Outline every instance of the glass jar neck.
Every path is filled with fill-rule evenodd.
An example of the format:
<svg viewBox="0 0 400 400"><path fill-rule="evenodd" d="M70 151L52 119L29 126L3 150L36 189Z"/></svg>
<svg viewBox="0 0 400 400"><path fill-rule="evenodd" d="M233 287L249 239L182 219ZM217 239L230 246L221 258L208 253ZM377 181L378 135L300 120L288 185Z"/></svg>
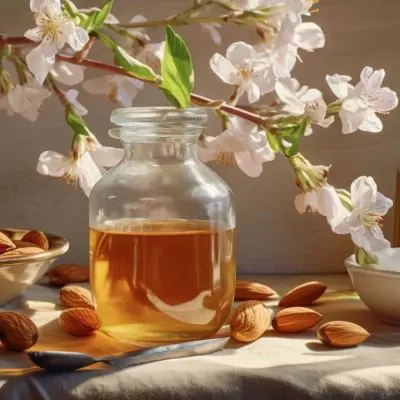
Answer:
<svg viewBox="0 0 400 400"><path fill-rule="evenodd" d="M110 135L121 140L125 153L125 161L132 161L136 160L154 162L174 162L197 159L197 142L207 120L207 114L205 109L195 108L178 109L171 107L132 107L134 108L118 109L113 112L110 120L119 127L110 130Z"/></svg>
<svg viewBox="0 0 400 400"><path fill-rule="evenodd" d="M124 129L120 129L120 139L125 153L124 158L125 161L158 162L168 163L185 161L190 160L197 160L197 145L198 139L203 130L199 127L187 129L178 128L172 131L154 128L149 131L137 130L133 131Z"/></svg>

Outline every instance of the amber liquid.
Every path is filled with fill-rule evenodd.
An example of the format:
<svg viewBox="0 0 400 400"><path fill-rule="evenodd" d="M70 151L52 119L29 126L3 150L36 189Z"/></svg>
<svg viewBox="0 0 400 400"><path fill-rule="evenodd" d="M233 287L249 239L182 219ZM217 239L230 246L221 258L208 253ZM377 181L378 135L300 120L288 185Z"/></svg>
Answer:
<svg viewBox="0 0 400 400"><path fill-rule="evenodd" d="M210 336L222 326L228 316L234 296L235 278L235 233L233 229L214 229L202 221L147 222L120 221L105 231L90 229L91 269L91 286L97 305L97 309L104 325L105 332L116 338L138 344L155 344L200 339Z"/></svg>

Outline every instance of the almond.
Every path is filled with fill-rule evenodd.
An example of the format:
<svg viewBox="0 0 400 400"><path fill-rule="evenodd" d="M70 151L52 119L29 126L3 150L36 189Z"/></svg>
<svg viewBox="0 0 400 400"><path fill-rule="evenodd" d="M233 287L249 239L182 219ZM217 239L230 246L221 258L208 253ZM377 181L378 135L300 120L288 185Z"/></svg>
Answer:
<svg viewBox="0 0 400 400"><path fill-rule="evenodd" d="M356 324L350 322L344 321L331 321L321 326L318 330L317 334L317 338L323 343L330 346L335 347L349 347L356 346L365 341L370 335L364 328Z"/></svg>
<svg viewBox="0 0 400 400"><path fill-rule="evenodd" d="M6 236L11 239L13 238L14 232L10 230L4 229L0 229L0 233L4 234Z"/></svg>
<svg viewBox="0 0 400 400"><path fill-rule="evenodd" d="M89 270L87 267L75 264L64 264L54 268L47 273L48 278L50 283L57 286L63 286L67 284L74 283L80 283L89 281Z"/></svg>
<svg viewBox="0 0 400 400"><path fill-rule="evenodd" d="M232 316L230 324L231 332L232 337L241 342L251 342L257 339L268 329L271 319L271 315L267 307L262 302L253 300L251 300L240 303Z"/></svg>
<svg viewBox="0 0 400 400"><path fill-rule="evenodd" d="M31 243L44 250L48 250L49 248L49 243L47 238L45 234L41 231L31 231L27 233L21 238L21 241L23 241Z"/></svg>
<svg viewBox="0 0 400 400"><path fill-rule="evenodd" d="M91 293L88 289L82 287L76 286L64 286L60 291L60 299L63 304L68 307L73 308L84 308L95 309L94 304Z"/></svg>
<svg viewBox="0 0 400 400"><path fill-rule="evenodd" d="M15 245L9 237L5 234L1 232L0 233L0 254L2 254L6 252L15 248L16 247Z"/></svg>
<svg viewBox="0 0 400 400"><path fill-rule="evenodd" d="M290 307L284 309L280 311L273 317L272 322L272 326L276 332L285 333L296 333L305 331L315 326L322 319L322 315L312 309L300 307Z"/></svg>
<svg viewBox="0 0 400 400"><path fill-rule="evenodd" d="M259 283L246 280L239 280L236 282L235 295L235 300L239 301L246 300L264 300L270 298L268 297L276 296L276 292L274 290L267 286Z"/></svg>
<svg viewBox="0 0 400 400"><path fill-rule="evenodd" d="M23 314L15 312L0 312L0 339L7 349L15 351L23 351L33 346L36 342L38 338L38 330L35 324L28 317Z"/></svg>
<svg viewBox="0 0 400 400"><path fill-rule="evenodd" d="M13 240L13 241L16 246L16 248L29 247L39 247L37 246L32 243L19 240Z"/></svg>
<svg viewBox="0 0 400 400"><path fill-rule="evenodd" d="M76 336L87 336L93 334L97 330L101 328L102 324L99 317L95 311L87 308L70 308L62 312L59 317L59 321L60 325L64 331L71 335Z"/></svg>
<svg viewBox="0 0 400 400"><path fill-rule="evenodd" d="M310 281L296 287L292 289L283 296L280 301L279 305L284 307L301 306L305 306L310 305L316 300L323 295L327 288L326 284L316 281Z"/></svg>
<svg viewBox="0 0 400 400"><path fill-rule="evenodd" d="M0 259L18 257L31 255L41 253L45 251L39 247L35 247L31 246L32 247L26 247L16 248L14 249L1 254Z"/></svg>

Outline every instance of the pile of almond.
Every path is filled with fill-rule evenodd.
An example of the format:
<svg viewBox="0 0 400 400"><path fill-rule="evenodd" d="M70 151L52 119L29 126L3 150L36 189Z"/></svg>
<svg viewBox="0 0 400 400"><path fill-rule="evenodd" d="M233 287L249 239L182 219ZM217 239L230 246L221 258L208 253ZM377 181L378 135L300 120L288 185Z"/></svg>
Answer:
<svg viewBox="0 0 400 400"><path fill-rule="evenodd" d="M49 249L49 243L47 238L45 234L41 231L31 231L16 239L15 235L12 231L2 230L0 233L0 259L10 258L23 256L35 254L43 252Z"/></svg>
<svg viewBox="0 0 400 400"><path fill-rule="evenodd" d="M305 307L312 304L323 295L327 288L323 283L315 281L305 283L292 289L280 299L279 304L282 309L274 315L262 301L277 296L276 292L268 286L248 281L237 281L236 287L235 300L242 301L235 311L230 320L231 336L240 342L251 342L261 337L271 325L275 332L289 334L303 332L315 327L322 319L322 315L313 309ZM351 322L343 321L330 321L319 327L316 333L317 337L322 343L334 347L349 347L358 345L367 339L370 335L364 328Z"/></svg>
<svg viewBox="0 0 400 400"><path fill-rule="evenodd" d="M235 300L241 301L232 316L230 322L231 337L241 342L253 342L262 336L270 326L278 333L291 334L307 331L321 322L323 316L313 309L306 307L312 304L323 295L327 287L322 283L314 281L305 283L290 290L279 301L280 310L274 314L263 301L277 297L277 293L267 286L255 282L238 280L236 287ZM60 301L66 308L59 316L60 327L66 332L74 336L86 336L92 334L102 327L101 321L95 310L95 305L89 290L72 284L89 281L88 269L83 266L72 264L65 264L54 268L47 274L50 283L61 287L60 294ZM33 321L23 314L16 312L0 312L0 340L7 349L17 351L23 351L33 346L38 338L38 330ZM331 321L323 324L316 331L316 336L322 343L334 347L348 347L358 345L369 337L369 333L360 326L348 321ZM4 237L2 237L2 250L6 248ZM35 235L28 236L29 241L39 237ZM10 240L8 245L12 247L14 242ZM8 248L5 252L13 250Z"/></svg>
<svg viewBox="0 0 400 400"><path fill-rule="evenodd" d="M102 324L100 319L95 310L95 305L90 291L83 287L71 284L89 282L89 271L87 267L75 264L64 264L52 269L47 275L50 284L57 286L61 286L60 293L60 301L67 309L62 312L59 317L59 323L61 328L67 333L74 336L87 336L92 334L101 328Z"/></svg>
<svg viewBox="0 0 400 400"><path fill-rule="evenodd" d="M54 268L48 273L49 283L58 286L63 286L60 291L60 299L62 304L68 308L61 313L59 317L59 324L64 331L75 336L86 336L91 334L101 328L101 322L95 310L95 306L90 291L83 287L68 285L74 283L89 282L89 277L88 268L83 266L72 264L65 264ZM0 341L6 349L14 351L23 351L31 347L37 342L39 335L38 329L34 322L27 316L18 312L8 311L6 312L0 312ZM35 236L30 236L29 239L33 241Z"/></svg>

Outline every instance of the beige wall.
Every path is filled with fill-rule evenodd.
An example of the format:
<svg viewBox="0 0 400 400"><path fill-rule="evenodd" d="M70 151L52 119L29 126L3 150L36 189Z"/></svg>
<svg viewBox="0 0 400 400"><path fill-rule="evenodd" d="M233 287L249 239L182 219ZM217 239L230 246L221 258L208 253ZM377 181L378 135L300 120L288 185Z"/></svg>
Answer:
<svg viewBox="0 0 400 400"><path fill-rule="evenodd" d="M279 157L276 161L267 165L262 176L255 180L246 177L240 171L228 169L218 170L235 191L238 219L238 250L240 271L261 273L317 272L343 271L343 257L350 253L352 247L349 238L335 236L322 218L310 215L299 216L294 209L293 201L296 191L290 170L285 160ZM72 249L64 260L87 262L87 201L83 194L55 180L37 175L35 169L37 158L41 150L50 149L65 152L70 140L70 133L63 120L63 110L53 97L47 104L39 122L31 123L19 117L10 118L0 113L0 226L39 228L64 235L72 242ZM340 73L350 74L356 78L364 65L386 69L388 77L384 83L400 92L400 0L324 0L319 3L320 11L314 18L323 28L327 37L327 46L314 54L302 54L304 64L296 66L295 75L303 84L319 87L331 98L324 80L325 74ZM347 187L352 180L362 174L373 175L381 190L388 196L394 196L395 172L400 165L400 109L384 119L384 132L379 135L357 133L347 136L340 134L340 123L327 130L316 130L313 136L303 141L302 151L314 163L332 164L331 182L340 187ZM236 27L223 29L224 43L220 49L194 27L179 30L188 40L196 66L196 91L209 96L227 95L229 89L210 73L207 61L214 51L222 51L234 40L249 40L255 36L245 28ZM136 13L141 13L150 18L160 18L191 2L182 0L116 0L115 14L124 20ZM0 32L19 35L32 23L27 0L0 0ZM114 143L105 133L110 126L109 116L113 106L103 99L83 93L81 98L91 111L87 119L92 129L104 143ZM136 105L159 105L165 101L154 89L148 89L137 98ZM391 213L386 220L386 233L391 237L393 217ZM82 1L77 3L83 7L98 5L99 1ZM211 121L210 133L218 129L217 121Z"/></svg>

